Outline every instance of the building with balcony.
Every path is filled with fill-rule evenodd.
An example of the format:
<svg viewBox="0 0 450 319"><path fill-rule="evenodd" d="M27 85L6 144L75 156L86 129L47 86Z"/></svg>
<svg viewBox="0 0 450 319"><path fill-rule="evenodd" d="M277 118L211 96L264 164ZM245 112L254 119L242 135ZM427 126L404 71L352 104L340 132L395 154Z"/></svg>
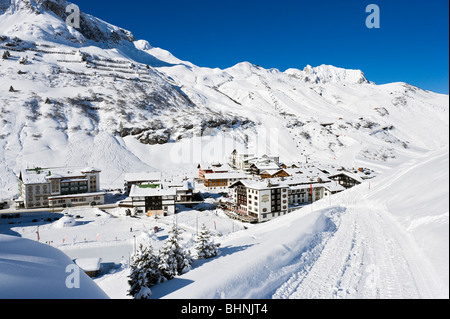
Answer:
<svg viewBox="0 0 450 319"><path fill-rule="evenodd" d="M101 170L90 167L82 169L62 168L42 168L28 169L21 171L18 177L19 194L19 198L16 202L16 208L23 208L27 209L34 208L59 207L81 206L88 205L96 205L104 203L105 192L100 191L100 176Z"/></svg>

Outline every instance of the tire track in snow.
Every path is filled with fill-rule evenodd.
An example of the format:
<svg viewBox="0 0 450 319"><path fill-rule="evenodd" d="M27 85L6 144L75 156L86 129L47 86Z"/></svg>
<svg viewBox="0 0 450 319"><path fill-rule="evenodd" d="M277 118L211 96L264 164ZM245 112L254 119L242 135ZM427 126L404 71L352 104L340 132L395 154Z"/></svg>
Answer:
<svg viewBox="0 0 450 319"><path fill-rule="evenodd" d="M388 213L382 206L369 202L364 202L360 204L351 204L339 218L338 228L329 239L324 242L321 251L311 263L301 271L292 274L290 278L274 293L273 298L309 299L407 299L428 298L433 297L428 286L429 279L418 266L416 257L406 249L412 243L405 243L403 236L392 220L386 217Z"/></svg>

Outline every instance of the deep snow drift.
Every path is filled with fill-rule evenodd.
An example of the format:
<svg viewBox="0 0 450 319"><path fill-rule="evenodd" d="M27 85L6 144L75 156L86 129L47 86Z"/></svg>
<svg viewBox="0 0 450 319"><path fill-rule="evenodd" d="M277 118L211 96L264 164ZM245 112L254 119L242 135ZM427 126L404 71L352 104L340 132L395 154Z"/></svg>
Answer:
<svg viewBox="0 0 450 319"><path fill-rule="evenodd" d="M80 270L79 280L70 278L71 274L76 274L71 267L75 266L70 258L59 250L55 248L28 239L0 234L0 299L105 299L109 297L85 274ZM65 282L69 282L68 286Z"/></svg>

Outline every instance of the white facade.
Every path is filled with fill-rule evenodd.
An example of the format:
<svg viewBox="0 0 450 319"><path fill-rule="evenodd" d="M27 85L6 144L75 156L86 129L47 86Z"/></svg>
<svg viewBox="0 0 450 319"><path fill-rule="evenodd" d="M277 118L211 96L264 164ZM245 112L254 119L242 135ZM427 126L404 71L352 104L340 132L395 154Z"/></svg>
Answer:
<svg viewBox="0 0 450 319"><path fill-rule="evenodd" d="M100 174L101 170L93 168L87 168L79 170L63 169L53 169L49 168L45 169L38 168L34 169L28 169L21 172L18 178L19 182L19 194L20 198L16 203L17 207L30 208L34 208L55 207L67 205L72 205L64 196L71 196L74 204L81 205L88 204L95 201L87 199L93 197L100 197L102 198L94 200L99 203L104 203L104 193L100 195ZM86 196L90 194L95 194L98 196Z"/></svg>
<svg viewBox="0 0 450 319"><path fill-rule="evenodd" d="M171 215L175 214L175 205L177 193L175 188L168 189L147 187L144 185L132 185L129 198L121 202L118 206L123 210L131 209L133 213L142 213L150 216L159 215Z"/></svg>
<svg viewBox="0 0 450 319"><path fill-rule="evenodd" d="M248 215L254 218L259 222L264 222L287 214L289 207L289 198L288 185L283 183L273 184L265 182L244 180L232 185L233 190L233 200L239 207L238 209L241 213L244 212ZM245 194L242 194L242 189L237 188L238 184L245 187ZM241 197L244 195L246 196L245 200Z"/></svg>

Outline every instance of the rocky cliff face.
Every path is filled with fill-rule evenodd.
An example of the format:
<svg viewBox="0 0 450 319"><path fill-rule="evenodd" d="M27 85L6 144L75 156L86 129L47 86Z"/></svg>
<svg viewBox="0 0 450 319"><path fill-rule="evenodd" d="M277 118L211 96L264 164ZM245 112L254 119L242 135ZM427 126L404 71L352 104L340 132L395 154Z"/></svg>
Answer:
<svg viewBox="0 0 450 319"><path fill-rule="evenodd" d="M92 16L80 11L80 28L76 30L70 27L65 24L66 20L70 13L66 12L66 8L71 3L64 0L0 0L0 12L8 16L15 15L43 15L42 24L38 23L35 18L28 24L23 24L24 17L19 21L14 21L14 24L9 26L10 31L14 30L16 31L22 29L33 30L33 33L39 37L37 29L41 28L47 30L46 25L52 23L52 28L56 31L52 34L45 32L43 33L51 36L51 40L69 40L76 43L85 44L89 41L95 42L105 47L113 47L123 42L131 43L136 40L131 32L111 25ZM43 40L49 40L48 36L41 39Z"/></svg>

